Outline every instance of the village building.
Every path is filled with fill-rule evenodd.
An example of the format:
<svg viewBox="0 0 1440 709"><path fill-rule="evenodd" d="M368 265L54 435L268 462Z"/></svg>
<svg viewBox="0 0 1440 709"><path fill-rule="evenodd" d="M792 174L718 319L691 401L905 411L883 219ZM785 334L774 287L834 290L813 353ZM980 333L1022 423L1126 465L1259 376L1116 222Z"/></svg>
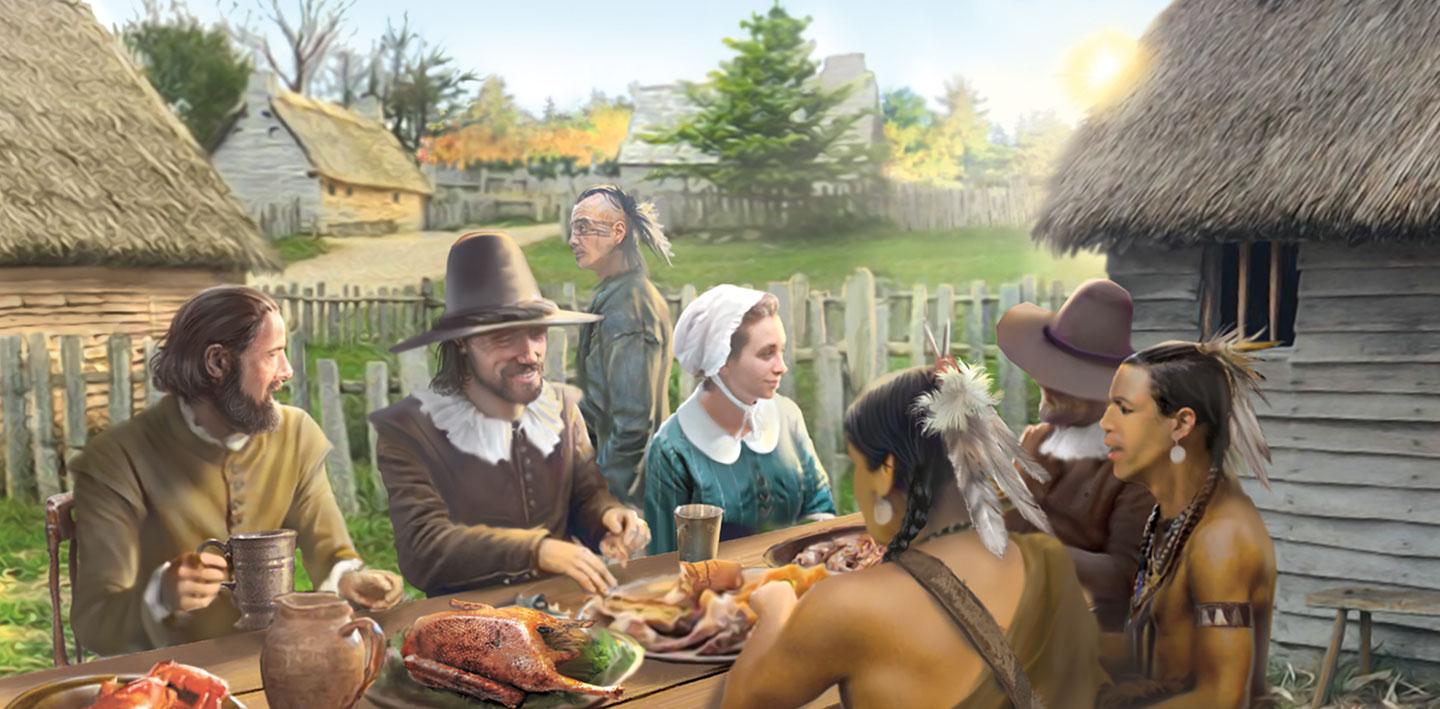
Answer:
<svg viewBox="0 0 1440 709"><path fill-rule="evenodd" d="M629 133L621 146L617 161L622 185L636 184L645 178L654 168L667 165L712 163L718 160L716 156L704 154L687 144L651 144L642 139L640 135L667 129L696 114L700 108L688 100L680 83L650 86L632 86L631 93L635 109L631 119ZM864 54L855 53L828 56L815 78L825 90L834 90L846 85L854 87L841 105L834 109L836 114L846 116L867 112L851 128L841 141L853 145L878 145L884 142L879 90L874 73L866 68ZM647 183L647 188L659 191L683 191L697 186L676 178Z"/></svg>
<svg viewBox="0 0 1440 709"><path fill-rule="evenodd" d="M325 235L376 235L426 229L426 210L433 188L415 161L383 123L380 103L373 97L362 97L353 110L284 90L269 71L252 75L242 103L213 140L211 159L217 171L253 215L276 209L291 210L298 214L297 230Z"/></svg>
<svg viewBox="0 0 1440 709"><path fill-rule="evenodd" d="M1144 62L1118 102L1092 112L1063 155L1034 231L1035 240L1067 252L1090 248L1107 254L1109 276L1130 291L1135 302L1134 345L1138 348L1169 339L1197 340L1232 326L1282 345L1263 354L1269 404L1256 404L1273 456L1270 491L1251 478L1242 479L1274 539L1279 575L1272 639L1286 648L1326 648L1337 611L1307 606L1307 594L1347 586L1407 591L1440 588L1440 173L1440 107L1430 66L1440 58L1440 15L1430 3L1260 2L1249 0L1175 2L1157 18L1140 43ZM1440 663L1440 618L1375 613L1372 643L1393 657ZM1344 647L1353 651L1360 644L1353 614Z"/></svg>
<svg viewBox="0 0 1440 709"><path fill-rule="evenodd" d="M203 151L111 35L95 19L86 5L36 0L16 0L8 5L4 42L0 42L0 336L46 333L54 370L59 371L58 335L83 335L86 371L94 372L106 359L106 339L115 332L131 335L137 367L143 359L143 338L163 336L177 308L201 289L216 285L245 282L247 272L282 269L279 259L208 162ZM108 388L102 375L88 385L91 406L103 407Z"/></svg>

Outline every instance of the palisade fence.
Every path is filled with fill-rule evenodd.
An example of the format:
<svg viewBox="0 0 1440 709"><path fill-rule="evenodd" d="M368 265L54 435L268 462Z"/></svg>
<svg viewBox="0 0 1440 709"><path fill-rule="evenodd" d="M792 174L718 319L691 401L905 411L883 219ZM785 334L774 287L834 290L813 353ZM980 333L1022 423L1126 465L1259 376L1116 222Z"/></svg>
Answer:
<svg viewBox="0 0 1440 709"><path fill-rule="evenodd" d="M809 413L808 427L832 482L849 468L841 425L844 408L865 385L891 369L932 361L925 329L927 322L938 338L951 325L951 353L970 362L992 361L991 373L1003 394L999 409L1003 419L1017 432L1027 423L1030 410L1027 376L999 353L993 339L998 316L1020 302L1036 302L1056 311L1068 295L1059 280L1040 291L1033 275L991 293L983 281L973 281L965 291L944 283L932 290L919 283L906 290L879 287L870 271L861 268L846 280L838 295L812 289L803 274L764 287L779 301L779 313L788 334L785 357L792 370L782 381L780 392L795 399L800 371L809 367L814 389L800 403ZM341 380L336 360L318 359L313 373L308 368L307 346L369 343L383 348L424 330L443 309L428 281L393 292L345 286L328 296L320 284L302 289L296 284L268 289L281 305L290 328L288 356L296 373L289 383L289 401L314 415L333 445L327 468L338 503L348 514L360 510L349 436L368 435L369 472L374 476L374 430L353 415L381 408L430 381L434 358L423 348L398 355L395 373L388 361L368 361L363 380ZM81 336L33 333L0 337L0 430L4 437L4 495L36 502L70 487L59 464L84 449L87 438L85 383L109 382L108 424L121 421L160 399L148 367L137 365L129 335L110 335L108 368L85 372ZM573 379L568 328L553 328L546 357L547 378L566 381ZM693 285L667 296L673 320L698 294ZM575 286L567 282L548 294L565 308L577 308ZM689 397L698 382L683 372L679 374L680 398ZM364 397L362 403L347 420L345 396ZM143 344L147 363L157 344L147 337ZM383 486L374 478L371 487L383 496Z"/></svg>

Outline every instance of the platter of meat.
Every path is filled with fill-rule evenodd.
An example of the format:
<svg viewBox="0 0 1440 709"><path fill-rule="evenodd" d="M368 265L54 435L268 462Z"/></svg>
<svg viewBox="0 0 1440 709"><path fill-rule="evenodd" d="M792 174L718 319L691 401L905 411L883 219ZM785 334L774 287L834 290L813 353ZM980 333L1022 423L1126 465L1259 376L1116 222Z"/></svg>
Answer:
<svg viewBox="0 0 1440 709"><path fill-rule="evenodd" d="M155 664L146 675L94 675L55 681L28 690L7 704L5 709L132 709L136 707L153 707L157 709L245 709L244 705L231 696L224 681L200 668L171 662L162 662Z"/></svg>
<svg viewBox="0 0 1440 709"><path fill-rule="evenodd" d="M434 709L576 709L593 706L624 695L622 684L638 670L646 653L639 643L620 631L594 627L593 621L572 619L523 606L496 607L452 599L450 611L427 614L393 636L381 674L365 695L376 706L397 709L415 707Z"/></svg>
<svg viewBox="0 0 1440 709"><path fill-rule="evenodd" d="M823 565L830 572L841 573L866 568L881 563L887 547L876 542L867 532L863 525L834 528L827 531L800 537L776 544L765 551L764 560L769 566L776 567L792 564L806 567Z"/></svg>
<svg viewBox="0 0 1440 709"><path fill-rule="evenodd" d="M621 631L635 638L645 649L647 658L677 662L728 664L736 660L757 618L749 605L749 597L759 587L771 581L786 580L794 583L797 595L803 595L812 585L830 574L822 568L804 569L793 565L774 569L758 568L746 569L734 561L709 561L695 564L681 563L681 573L638 580L619 587L606 596L592 598L576 616L594 620L598 625Z"/></svg>

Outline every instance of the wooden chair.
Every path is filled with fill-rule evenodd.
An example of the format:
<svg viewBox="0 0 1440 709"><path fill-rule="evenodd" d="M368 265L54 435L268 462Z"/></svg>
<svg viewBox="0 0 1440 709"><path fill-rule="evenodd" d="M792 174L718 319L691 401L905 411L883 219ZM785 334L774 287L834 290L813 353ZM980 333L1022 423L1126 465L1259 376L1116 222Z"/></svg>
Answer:
<svg viewBox="0 0 1440 709"><path fill-rule="evenodd" d="M61 542L69 542L68 575L72 589L76 571L75 526L73 518L74 492L65 492L49 497L46 502L46 533L49 558L49 588L52 607L52 640L54 663L58 667L71 665L67 654L64 637L59 574L59 550ZM83 662L83 652L77 637L75 643L75 663Z"/></svg>
<svg viewBox="0 0 1440 709"><path fill-rule="evenodd" d="M1325 704L1328 698L1329 686L1333 680L1339 653L1344 640L1349 610L1358 610L1360 626L1359 670L1362 675L1370 673L1371 647L1371 612L1407 614L1440 617L1440 593L1423 591L1401 591L1351 587L1342 587L1322 591L1306 596L1307 607L1337 609L1330 644L1323 659L1312 708L1317 709Z"/></svg>

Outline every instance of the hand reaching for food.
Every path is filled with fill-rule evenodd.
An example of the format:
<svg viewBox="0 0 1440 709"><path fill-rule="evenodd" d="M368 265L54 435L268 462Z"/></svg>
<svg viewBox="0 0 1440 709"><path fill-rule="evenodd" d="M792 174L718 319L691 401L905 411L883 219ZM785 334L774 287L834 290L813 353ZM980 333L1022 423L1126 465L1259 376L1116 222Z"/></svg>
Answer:
<svg viewBox="0 0 1440 709"><path fill-rule="evenodd" d="M403 578L391 572L373 569L354 571L342 575L338 583L337 591L340 596L360 607L372 611L386 610L393 607L403 600L404 588Z"/></svg>
<svg viewBox="0 0 1440 709"><path fill-rule="evenodd" d="M548 538L540 543L538 555L538 568L542 573L563 574L569 576L588 592L598 594L605 594L618 583L602 560L586 547L559 539Z"/></svg>
<svg viewBox="0 0 1440 709"><path fill-rule="evenodd" d="M648 525L635 510L624 507L613 507L605 512L601 521L608 533L600 543L600 550L605 557L617 560L621 563L622 568L627 564L630 557L650 543L651 536Z"/></svg>

